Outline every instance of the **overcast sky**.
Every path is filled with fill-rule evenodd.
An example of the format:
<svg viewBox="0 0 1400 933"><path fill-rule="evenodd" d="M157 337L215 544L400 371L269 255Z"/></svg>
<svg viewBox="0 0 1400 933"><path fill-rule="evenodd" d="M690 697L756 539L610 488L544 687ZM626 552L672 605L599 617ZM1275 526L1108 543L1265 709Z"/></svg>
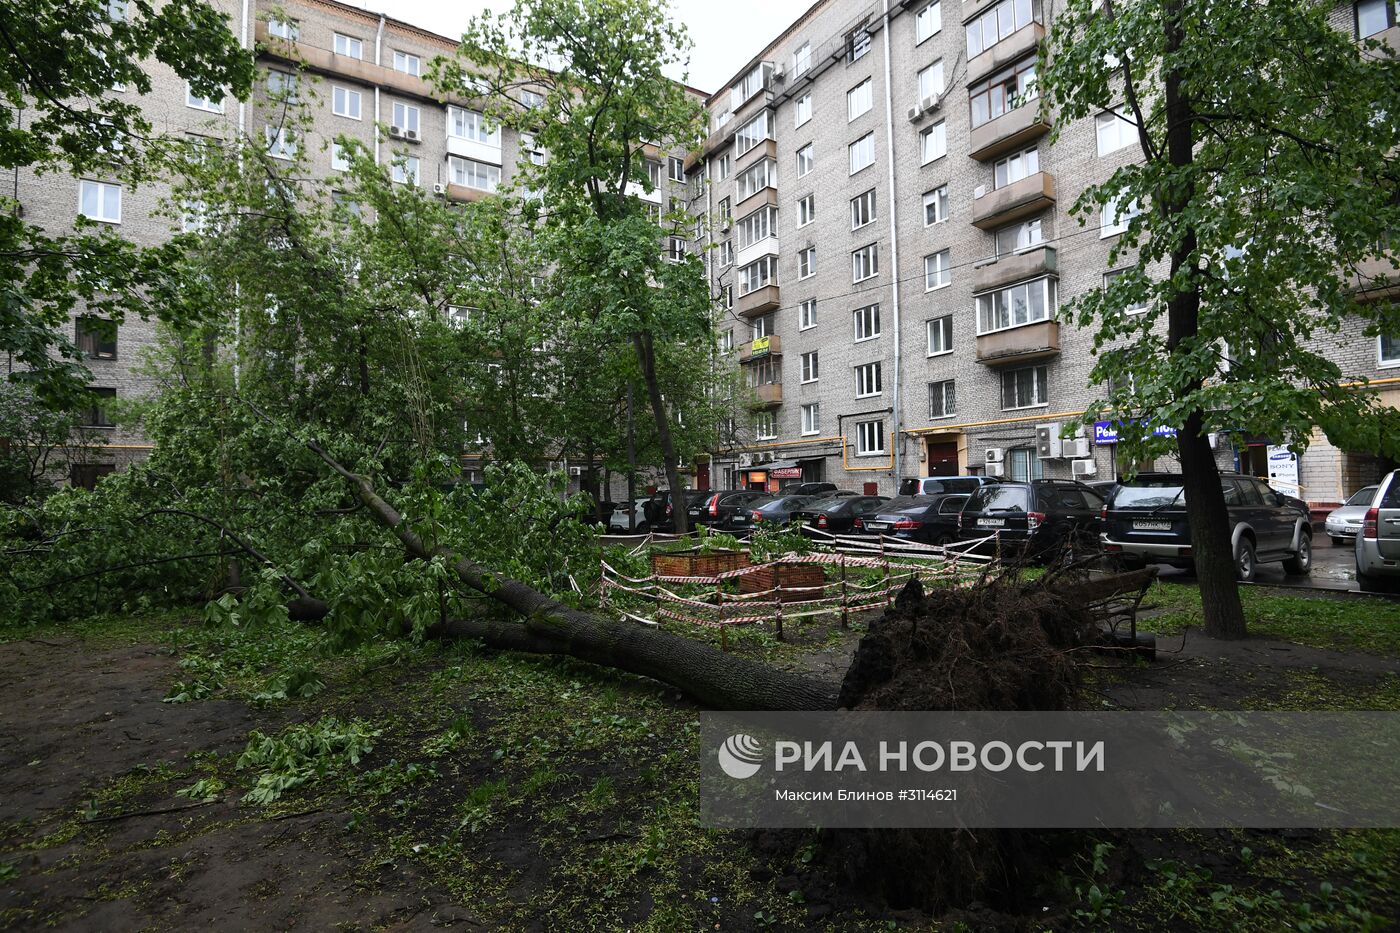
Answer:
<svg viewBox="0 0 1400 933"><path fill-rule="evenodd" d="M694 46L687 83L706 92L714 92L786 27L811 5L812 0L670 0L674 17L687 25ZM510 0L348 0L353 4L453 38L459 37L467 20L484 10L503 11L511 6ZM672 76L678 79L684 77L678 72Z"/></svg>

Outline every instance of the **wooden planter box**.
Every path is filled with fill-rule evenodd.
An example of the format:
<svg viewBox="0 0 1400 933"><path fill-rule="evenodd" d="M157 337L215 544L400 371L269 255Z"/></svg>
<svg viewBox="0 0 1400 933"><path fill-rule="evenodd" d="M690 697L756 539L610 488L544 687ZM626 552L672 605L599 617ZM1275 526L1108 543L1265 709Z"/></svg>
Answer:
<svg viewBox="0 0 1400 933"><path fill-rule="evenodd" d="M696 551L656 553L650 555L652 575L668 576L712 577L721 573L749 566L750 562L747 552L739 550L719 550L703 553Z"/></svg>
<svg viewBox="0 0 1400 933"><path fill-rule="evenodd" d="M822 566L818 564L780 564L759 569L739 577L741 593L755 593L771 590L780 584L782 589L777 596L782 603L822 599L825 574ZM815 588L791 592L788 588L810 588Z"/></svg>

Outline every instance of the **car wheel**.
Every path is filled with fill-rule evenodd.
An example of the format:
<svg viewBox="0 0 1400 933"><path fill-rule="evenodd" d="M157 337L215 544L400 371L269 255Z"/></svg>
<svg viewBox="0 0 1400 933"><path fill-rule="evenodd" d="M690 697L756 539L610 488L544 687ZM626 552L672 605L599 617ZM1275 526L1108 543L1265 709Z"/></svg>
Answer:
<svg viewBox="0 0 1400 933"><path fill-rule="evenodd" d="M935 546L945 547L956 540L956 534L945 532L936 536L932 543Z"/></svg>
<svg viewBox="0 0 1400 933"><path fill-rule="evenodd" d="M1313 560L1311 535L1306 534L1301 535L1298 549L1294 556L1283 561L1283 567L1286 573L1292 575L1308 575L1311 570Z"/></svg>
<svg viewBox="0 0 1400 933"><path fill-rule="evenodd" d="M1256 552L1253 544L1248 538L1241 538L1236 548L1235 555L1235 560L1238 580L1242 582L1250 582L1254 579L1257 568Z"/></svg>
<svg viewBox="0 0 1400 933"><path fill-rule="evenodd" d="M1393 578L1377 576L1364 573L1358 570L1356 576L1359 590L1364 593L1386 594L1400 591L1400 587L1396 587L1397 581Z"/></svg>

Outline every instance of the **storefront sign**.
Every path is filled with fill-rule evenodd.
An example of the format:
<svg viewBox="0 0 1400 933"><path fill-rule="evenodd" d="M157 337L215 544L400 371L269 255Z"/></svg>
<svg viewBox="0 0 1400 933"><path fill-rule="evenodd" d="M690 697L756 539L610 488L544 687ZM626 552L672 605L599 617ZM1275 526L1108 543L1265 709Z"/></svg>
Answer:
<svg viewBox="0 0 1400 933"><path fill-rule="evenodd" d="M1116 445L1119 441L1119 431L1120 423L1111 421L1100 421L1094 423L1094 441L1096 445ZM1174 437L1178 431L1174 428L1162 424L1153 428L1152 435L1159 437Z"/></svg>
<svg viewBox="0 0 1400 933"><path fill-rule="evenodd" d="M802 471L800 467L785 467L771 470L770 474L773 478L782 479L800 479L802 475Z"/></svg>
<svg viewBox="0 0 1400 933"><path fill-rule="evenodd" d="M1297 498L1301 498L1301 487L1299 483L1299 465L1297 456L1285 446L1268 446L1268 457L1269 485L1278 492Z"/></svg>

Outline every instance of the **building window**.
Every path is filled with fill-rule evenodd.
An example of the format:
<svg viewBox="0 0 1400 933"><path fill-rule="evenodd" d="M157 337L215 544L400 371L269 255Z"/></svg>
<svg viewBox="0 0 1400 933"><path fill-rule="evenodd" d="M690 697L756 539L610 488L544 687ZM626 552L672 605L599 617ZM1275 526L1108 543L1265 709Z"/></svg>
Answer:
<svg viewBox="0 0 1400 933"><path fill-rule="evenodd" d="M181 221L182 232L191 233L202 233L208 228L208 203L201 199L186 199L183 205Z"/></svg>
<svg viewBox="0 0 1400 933"><path fill-rule="evenodd" d="M919 135L920 143L921 163L925 164L945 156L947 151L946 132L946 121L940 121L921 130Z"/></svg>
<svg viewBox="0 0 1400 933"><path fill-rule="evenodd" d="M721 288L721 300L723 305L726 310L732 310L734 306L733 285L726 285Z"/></svg>
<svg viewBox="0 0 1400 933"><path fill-rule="evenodd" d="M727 224L731 222L732 218L731 204L730 199L727 197L719 200L717 212L722 224Z"/></svg>
<svg viewBox="0 0 1400 933"><path fill-rule="evenodd" d="M101 478L115 472L115 464L77 463L72 463L70 467L70 485L91 491L95 489L98 482Z"/></svg>
<svg viewBox="0 0 1400 933"><path fill-rule="evenodd" d="M810 351L800 355L801 383L807 383L816 382L819 378L819 351Z"/></svg>
<svg viewBox="0 0 1400 933"><path fill-rule="evenodd" d="M808 299L801 302L799 306L799 330L805 330L816 326L816 310L817 304L816 299Z"/></svg>
<svg viewBox="0 0 1400 933"><path fill-rule="evenodd" d="M414 76L421 76L421 61L418 55L396 50L393 54L393 67L395 71Z"/></svg>
<svg viewBox="0 0 1400 933"><path fill-rule="evenodd" d="M869 52L872 42L870 33L862 26L846 36L847 64L853 63Z"/></svg>
<svg viewBox="0 0 1400 933"><path fill-rule="evenodd" d="M672 262L679 262L683 261L687 254L687 243L685 239L681 237L668 237L668 246L667 259Z"/></svg>
<svg viewBox="0 0 1400 933"><path fill-rule="evenodd" d="M1137 314L1146 312L1148 309L1148 302L1145 298L1131 302L1123 308L1124 312L1130 314ZM1104 273L1103 278L1104 289L1109 289L1114 281L1118 279L1130 270L1125 269L1120 269Z"/></svg>
<svg viewBox="0 0 1400 933"><path fill-rule="evenodd" d="M816 435L820 429L820 406L818 402L801 405L801 433L805 436Z"/></svg>
<svg viewBox="0 0 1400 933"><path fill-rule="evenodd" d="M940 96L944 89L944 69L942 60L940 59L921 70L918 75L918 93L921 100Z"/></svg>
<svg viewBox="0 0 1400 933"><path fill-rule="evenodd" d="M195 93L187 81L186 88L186 107L216 114L224 114L224 104L222 95L218 99L201 97Z"/></svg>
<svg viewBox="0 0 1400 933"><path fill-rule="evenodd" d="M797 166L797 174L799 178L803 177L812 171L814 164L814 155L813 144L808 143L797 150L796 154Z"/></svg>
<svg viewBox="0 0 1400 933"><path fill-rule="evenodd" d="M1043 226L1040 218L1012 224L998 229L994 235L997 256L1002 257L1036 247L1043 243Z"/></svg>
<svg viewBox="0 0 1400 933"><path fill-rule="evenodd" d="M754 417L754 430L755 438L759 440L771 440L777 438L776 421L775 415L771 412L757 412Z"/></svg>
<svg viewBox="0 0 1400 933"><path fill-rule="evenodd" d="M1038 149L1032 148L999 160L994 166L994 188L999 189L1040 172L1038 153Z"/></svg>
<svg viewBox="0 0 1400 933"><path fill-rule="evenodd" d="M1003 371L1002 376L1002 410L1011 410L1044 406L1048 404L1047 367L1042 365Z"/></svg>
<svg viewBox="0 0 1400 933"><path fill-rule="evenodd" d="M867 78L848 92L848 122L852 121L870 111L873 106L873 79Z"/></svg>
<svg viewBox="0 0 1400 933"><path fill-rule="evenodd" d="M878 244L871 244L852 252L852 267L853 283L858 283L878 275L879 271L878 252Z"/></svg>
<svg viewBox="0 0 1400 933"><path fill-rule="evenodd" d="M756 339L771 336L774 332L774 315L770 314L766 314L754 319L751 323L751 338Z"/></svg>
<svg viewBox="0 0 1400 933"><path fill-rule="evenodd" d="M1392 0L1359 0L1355 4L1355 18L1356 34L1358 38L1367 38L1395 25L1396 21L1396 11Z"/></svg>
<svg viewBox="0 0 1400 933"><path fill-rule="evenodd" d="M1005 0L990 8L984 13L966 24L967 43L968 47L967 54L969 59L973 58L1007 38L1034 21L1032 0Z"/></svg>
<svg viewBox="0 0 1400 933"><path fill-rule="evenodd" d="M775 221L776 209L770 206L766 206L750 214L739 221L737 225L737 246L740 251L773 235L773 229Z"/></svg>
<svg viewBox="0 0 1400 933"><path fill-rule="evenodd" d="M796 101L795 112L795 126L800 127L811 120L813 114L812 107L812 96L809 91Z"/></svg>
<svg viewBox="0 0 1400 933"><path fill-rule="evenodd" d="M793 53L793 76L797 77L803 74L811 68L811 46L810 42L805 42Z"/></svg>
<svg viewBox="0 0 1400 933"><path fill-rule="evenodd" d="M876 192L873 188L852 199L850 203L851 211L851 229L855 230L874 222L877 218L877 209Z"/></svg>
<svg viewBox="0 0 1400 933"><path fill-rule="evenodd" d="M951 273L950 250L946 249L927 256L924 261L925 268L926 292L949 285L951 281Z"/></svg>
<svg viewBox="0 0 1400 933"><path fill-rule="evenodd" d="M91 428L110 428L115 426L109 416L107 409L107 403L116 398L117 390L113 388L88 388L90 399L88 405L79 414L80 426Z"/></svg>
<svg viewBox="0 0 1400 933"><path fill-rule="evenodd" d="M873 132L867 134L849 145L849 174L854 174L873 164L875 157L875 144Z"/></svg>
<svg viewBox="0 0 1400 933"><path fill-rule="evenodd" d="M1096 115L1097 155L1103 156L1133 144L1137 141L1137 128L1135 124L1112 109Z"/></svg>
<svg viewBox="0 0 1400 933"><path fill-rule="evenodd" d="M946 315L926 322L927 344L927 356L933 356L940 355L952 352L952 315Z"/></svg>
<svg viewBox="0 0 1400 933"><path fill-rule="evenodd" d="M1004 70L969 88L972 128L976 128L1038 97L1036 85L1036 59L1032 57L1020 63Z"/></svg>
<svg viewBox="0 0 1400 933"><path fill-rule="evenodd" d="M299 26L298 21L283 19L274 16L267 19L267 31L269 36L279 38L293 42L299 40Z"/></svg>
<svg viewBox="0 0 1400 933"><path fill-rule="evenodd" d="M767 256L739 270L740 297L744 296L769 285L776 285L778 281L777 262L777 256Z"/></svg>
<svg viewBox="0 0 1400 933"><path fill-rule="evenodd" d="M862 398L882 394L881 362L874 362L855 366L856 388L856 398Z"/></svg>
<svg viewBox="0 0 1400 933"><path fill-rule="evenodd" d="M357 120L361 119L362 94L358 91L338 86L333 86L332 93L333 114Z"/></svg>
<svg viewBox="0 0 1400 933"><path fill-rule="evenodd" d="M82 216L95 221L117 224L121 223L121 212L122 190L120 185L84 179L80 181L80 202L79 209Z"/></svg>
<svg viewBox="0 0 1400 933"><path fill-rule="evenodd" d="M777 176L776 165L772 160L764 159L742 172L736 179L737 201L742 202L762 189L775 185Z"/></svg>
<svg viewBox="0 0 1400 933"><path fill-rule="evenodd" d="M936 419L949 417L956 413L956 396L954 379L928 383L929 399L929 419Z"/></svg>
<svg viewBox="0 0 1400 933"><path fill-rule="evenodd" d="M809 194L801 199L798 203L798 220L797 225L799 228L811 223L815 218L815 198L814 194Z"/></svg>
<svg viewBox="0 0 1400 933"><path fill-rule="evenodd" d="M941 3L937 0L933 0L916 13L916 46L941 31Z"/></svg>
<svg viewBox="0 0 1400 933"><path fill-rule="evenodd" d="M668 157L668 176L670 180L682 183L686 180L686 174L684 168L684 160L673 157Z"/></svg>
<svg viewBox="0 0 1400 933"><path fill-rule="evenodd" d="M449 160L449 176L451 183L489 192L495 192L499 187L501 176L501 169L497 166L453 156Z"/></svg>
<svg viewBox="0 0 1400 933"><path fill-rule="evenodd" d="M454 137L481 143L498 148L502 145L500 128L489 126L484 115L478 112L462 108L449 106L447 127L448 135Z"/></svg>
<svg viewBox="0 0 1400 933"><path fill-rule="evenodd" d="M1400 335L1380 335L1378 342L1378 356L1379 366L1384 368L1400 366Z"/></svg>
<svg viewBox="0 0 1400 933"><path fill-rule="evenodd" d="M359 202L353 199L343 191L332 191L332 198L333 213L339 222L348 222L351 217L359 219L362 215L361 206Z"/></svg>
<svg viewBox="0 0 1400 933"><path fill-rule="evenodd" d="M885 433L883 420L856 422L856 450L857 456L885 455Z"/></svg>
<svg viewBox="0 0 1400 933"><path fill-rule="evenodd" d="M803 249L798 254L798 278L799 280L808 278L815 274L815 247L811 246Z"/></svg>
<svg viewBox="0 0 1400 933"><path fill-rule="evenodd" d="M720 332L719 349L722 352L731 352L734 348L734 334L732 329L727 329Z"/></svg>
<svg viewBox="0 0 1400 933"><path fill-rule="evenodd" d="M420 133L421 119L421 108L400 102L394 102L392 106L392 126L397 128L412 138L418 137Z"/></svg>
<svg viewBox="0 0 1400 933"><path fill-rule="evenodd" d="M873 304L854 310L853 315L853 325L854 341L858 342L879 337L881 333L880 312L880 304Z"/></svg>
<svg viewBox="0 0 1400 933"><path fill-rule="evenodd" d="M1132 200L1124 207L1120 209L1119 204L1121 197L1115 197L1104 204L1101 209L1101 220L1100 237L1105 238L1125 233L1128 229L1132 219L1140 213L1140 206L1136 199Z"/></svg>
<svg viewBox="0 0 1400 933"><path fill-rule="evenodd" d="M357 59L363 59L363 43L361 39L351 37L338 33L334 33L334 54L347 56Z"/></svg>
<svg viewBox="0 0 1400 933"><path fill-rule="evenodd" d="M978 334L981 335L1050 319L1056 310L1056 280L1047 277L1006 287L995 291L976 296L975 300L978 322Z"/></svg>
<svg viewBox="0 0 1400 933"><path fill-rule="evenodd" d="M740 157L767 139L771 139L769 113L766 109L738 130L735 137L735 157Z"/></svg>
<svg viewBox="0 0 1400 933"><path fill-rule="evenodd" d="M722 268L731 264L734 258L733 243L729 240L725 240L719 244L717 260L717 265Z"/></svg>
<svg viewBox="0 0 1400 933"><path fill-rule="evenodd" d="M269 97L276 102L295 103L299 100L298 92L299 88L297 76L283 72L273 70L268 72L266 86Z"/></svg>
<svg viewBox="0 0 1400 933"><path fill-rule="evenodd" d="M923 195L924 221L926 227L947 220L949 208L948 191L946 184L928 192Z"/></svg>
<svg viewBox="0 0 1400 933"><path fill-rule="evenodd" d="M295 158L298 150L294 132L286 127L277 127L267 126L264 131L268 154L274 158L290 160Z"/></svg>
<svg viewBox="0 0 1400 933"><path fill-rule="evenodd" d="M392 180L397 183L416 185L420 184L420 161L418 157L409 156L395 160L391 167Z"/></svg>
<svg viewBox="0 0 1400 933"><path fill-rule="evenodd" d="M92 359L113 360L117 359L117 327L112 321L91 316L81 316L75 319L75 343L86 357Z"/></svg>
<svg viewBox="0 0 1400 933"><path fill-rule="evenodd" d="M728 178L731 170L731 159L730 154L726 153L718 158L716 165L716 173L718 180L723 180Z"/></svg>
<svg viewBox="0 0 1400 933"><path fill-rule="evenodd" d="M331 143L331 166L334 171L348 171L350 167L349 157L346 148L340 144L336 143Z"/></svg>
<svg viewBox="0 0 1400 933"><path fill-rule="evenodd" d="M1007 453L1009 463L1008 478L1015 482L1028 482L1042 478L1043 474L1042 464L1035 447L1020 447L1010 449Z"/></svg>

